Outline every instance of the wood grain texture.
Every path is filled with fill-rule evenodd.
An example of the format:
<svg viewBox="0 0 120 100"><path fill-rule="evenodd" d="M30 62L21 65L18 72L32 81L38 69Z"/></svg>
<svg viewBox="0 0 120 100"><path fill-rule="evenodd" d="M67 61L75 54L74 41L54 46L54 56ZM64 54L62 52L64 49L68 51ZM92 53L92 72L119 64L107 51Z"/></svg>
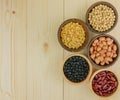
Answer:
<svg viewBox="0 0 120 100"><path fill-rule="evenodd" d="M60 61L62 61L63 57L63 51L59 45L58 46L57 37L57 31L60 23L62 22L63 18L63 1L61 0L56 0L58 1L52 0L29 0L27 8L27 23L28 27L27 34L27 67L28 65L27 74L28 72L27 79L28 79L27 84L27 99L30 100L62 100L63 98L63 80L61 74L61 65Z"/></svg>
<svg viewBox="0 0 120 100"><path fill-rule="evenodd" d="M64 59L72 53L62 49L58 42L57 37L57 31L60 24L65 20L71 18L77 18L81 19L85 22L85 15L87 10L89 6L95 2L101 0L42 0L0 0L0 100L89 100L119 100L120 96L120 89L113 97L105 99L99 98L92 94L89 88L89 82L79 86L75 86L70 84L63 80L62 73L62 63ZM115 29L108 33L115 37L119 41L120 37L119 33L120 21L119 19ZM119 78L120 76L120 58L110 69L116 72ZM120 1L118 0L104 0L113 4L116 8L118 12L118 16L120 13L120 7L119 9ZM87 50L83 49L85 50L78 52L87 55ZM91 37L95 35L90 31Z"/></svg>

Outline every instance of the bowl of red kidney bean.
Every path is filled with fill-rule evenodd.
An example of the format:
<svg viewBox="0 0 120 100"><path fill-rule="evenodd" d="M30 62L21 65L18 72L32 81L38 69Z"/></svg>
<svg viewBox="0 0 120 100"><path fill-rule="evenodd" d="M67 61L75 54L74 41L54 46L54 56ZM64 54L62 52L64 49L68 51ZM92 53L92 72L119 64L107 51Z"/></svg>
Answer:
<svg viewBox="0 0 120 100"><path fill-rule="evenodd" d="M85 55L79 54L73 54L69 56L64 60L63 67L63 76L65 80L71 84L76 85L78 85L85 82L85 81L89 80L90 77L92 73L92 66L89 60Z"/></svg>
<svg viewBox="0 0 120 100"><path fill-rule="evenodd" d="M103 70L99 70L95 72L92 76L90 80L90 85L91 89L95 95L96 94L97 96L104 97L108 97L112 95L117 91L119 83L118 80L117 76L110 70L106 69L101 69Z"/></svg>

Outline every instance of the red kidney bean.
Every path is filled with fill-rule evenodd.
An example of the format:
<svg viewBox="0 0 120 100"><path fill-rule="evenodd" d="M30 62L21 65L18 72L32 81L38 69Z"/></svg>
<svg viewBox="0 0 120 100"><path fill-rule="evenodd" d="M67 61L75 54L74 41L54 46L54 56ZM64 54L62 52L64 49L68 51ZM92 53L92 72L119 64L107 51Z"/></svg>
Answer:
<svg viewBox="0 0 120 100"><path fill-rule="evenodd" d="M112 80L108 81L109 84L113 84L114 82L115 81L110 81Z"/></svg>
<svg viewBox="0 0 120 100"><path fill-rule="evenodd" d="M103 93L103 96L108 96L108 93Z"/></svg>
<svg viewBox="0 0 120 100"><path fill-rule="evenodd" d="M111 80L115 82L116 80L112 75Z"/></svg>
<svg viewBox="0 0 120 100"><path fill-rule="evenodd" d="M110 87L106 90L109 91L113 88L110 86L108 86Z"/></svg>
<svg viewBox="0 0 120 100"><path fill-rule="evenodd" d="M99 92L98 91L94 92L99 95Z"/></svg>
<svg viewBox="0 0 120 100"><path fill-rule="evenodd" d="M107 75L107 79L111 80L109 79L111 79L110 75Z"/></svg>
<svg viewBox="0 0 120 100"><path fill-rule="evenodd" d="M115 87L115 83L111 84L112 89L116 88Z"/></svg>
<svg viewBox="0 0 120 100"><path fill-rule="evenodd" d="M106 93L108 91L106 90L102 90L103 93Z"/></svg>
<svg viewBox="0 0 120 100"><path fill-rule="evenodd" d="M97 80L97 82L100 82L101 81L101 77L100 76Z"/></svg>
<svg viewBox="0 0 120 100"><path fill-rule="evenodd" d="M98 79L98 75L95 75L95 79Z"/></svg>
<svg viewBox="0 0 120 100"><path fill-rule="evenodd" d="M102 84L104 86L107 82L107 80L104 80Z"/></svg>
<svg viewBox="0 0 120 100"><path fill-rule="evenodd" d="M111 76L115 76L113 75L115 74L107 72L107 75Z"/></svg>
<svg viewBox="0 0 120 100"><path fill-rule="evenodd" d="M99 92L99 93L102 97L102 92L100 91Z"/></svg>
<svg viewBox="0 0 120 100"><path fill-rule="evenodd" d="M115 88L111 91L114 92L116 91L116 88Z"/></svg>
<svg viewBox="0 0 120 100"><path fill-rule="evenodd" d="M104 71L102 72L97 76L102 76L103 77L104 76L105 78L106 74Z"/></svg>
<svg viewBox="0 0 120 100"><path fill-rule="evenodd" d="M97 83L100 85L102 85L104 81L101 81Z"/></svg>
<svg viewBox="0 0 120 100"><path fill-rule="evenodd" d="M108 91L108 93L111 93L111 91Z"/></svg>
<svg viewBox="0 0 120 100"><path fill-rule="evenodd" d="M101 85L97 85L97 83L94 87L95 90L98 91L98 89L102 88L101 87Z"/></svg>
<svg viewBox="0 0 120 100"><path fill-rule="evenodd" d="M105 76L104 78L103 76L101 80L103 80L104 82Z"/></svg>
<svg viewBox="0 0 120 100"><path fill-rule="evenodd" d="M96 82L96 80L93 80L92 82L93 86Z"/></svg>
<svg viewBox="0 0 120 100"><path fill-rule="evenodd" d="M118 86L118 82L116 80L115 85L116 88Z"/></svg>
<svg viewBox="0 0 120 100"><path fill-rule="evenodd" d="M115 74L110 71L102 71L98 73L97 73L93 79L92 83L92 87L95 93L100 96L107 96L115 92L117 88L118 84L118 82L115 75L113 75Z"/></svg>
<svg viewBox="0 0 120 100"><path fill-rule="evenodd" d="M103 90L106 90L108 88L108 84L106 84L103 86Z"/></svg>

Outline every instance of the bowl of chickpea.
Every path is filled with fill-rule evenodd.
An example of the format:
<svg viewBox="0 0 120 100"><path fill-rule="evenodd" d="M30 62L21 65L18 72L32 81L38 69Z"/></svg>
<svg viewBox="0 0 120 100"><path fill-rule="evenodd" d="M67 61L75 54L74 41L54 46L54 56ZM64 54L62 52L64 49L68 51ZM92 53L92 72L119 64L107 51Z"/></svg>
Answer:
<svg viewBox="0 0 120 100"><path fill-rule="evenodd" d="M99 35L94 37L93 38L90 42L88 48L88 56L91 62L96 66L98 67L96 68L105 68L110 66L116 62L119 56L119 45L117 41L114 37L110 35L102 34L103 35Z"/></svg>
<svg viewBox="0 0 120 100"><path fill-rule="evenodd" d="M57 33L58 40L61 46L66 50L72 52L77 52L83 49L88 44L89 38L89 31L87 26L82 20L74 18L66 20L65 20L60 26L58 30L58 35Z"/></svg>
<svg viewBox="0 0 120 100"><path fill-rule="evenodd" d="M116 26L118 18L118 14L116 8L111 4L107 2L102 1L98 1L100 2L97 2L90 6L87 11L86 16L86 22L89 28L92 32L100 34L101 33L108 33L110 31Z"/></svg>

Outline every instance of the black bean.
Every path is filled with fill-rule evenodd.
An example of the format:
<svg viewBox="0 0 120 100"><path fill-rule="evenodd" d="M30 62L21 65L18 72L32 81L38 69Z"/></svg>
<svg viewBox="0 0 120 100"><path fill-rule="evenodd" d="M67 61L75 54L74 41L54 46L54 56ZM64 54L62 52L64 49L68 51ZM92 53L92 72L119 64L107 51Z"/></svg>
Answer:
<svg viewBox="0 0 120 100"><path fill-rule="evenodd" d="M69 79L71 81L76 83L79 82L83 81L87 76L89 72L89 65L86 60L82 57L78 56L73 56L69 58L68 58L65 63L63 69L65 75L67 79Z"/></svg>

